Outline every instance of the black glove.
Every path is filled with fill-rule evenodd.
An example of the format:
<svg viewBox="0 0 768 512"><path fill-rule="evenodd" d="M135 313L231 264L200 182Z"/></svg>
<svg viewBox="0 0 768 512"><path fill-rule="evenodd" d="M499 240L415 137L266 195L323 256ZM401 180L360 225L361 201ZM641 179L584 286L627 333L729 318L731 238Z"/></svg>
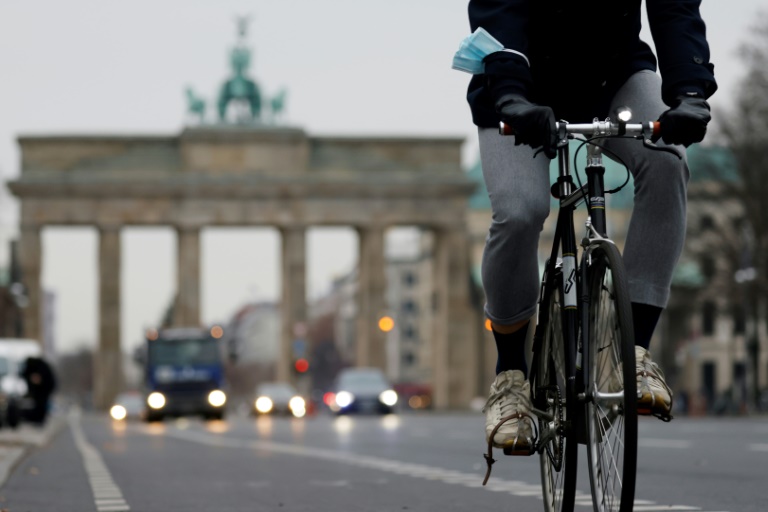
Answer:
<svg viewBox="0 0 768 512"><path fill-rule="evenodd" d="M694 143L701 142L706 134L707 125L711 118L709 105L704 98L692 96L677 96L677 104L662 114L659 119L660 125L660 136L654 137L654 142L660 137L666 144L678 144L687 147Z"/></svg>
<svg viewBox="0 0 768 512"><path fill-rule="evenodd" d="M515 145L526 144L535 149L541 147L547 157L554 159L557 154L557 131L554 113L550 107L536 105L530 102L523 96L515 94L505 94L496 103L496 109L505 123L514 129Z"/></svg>

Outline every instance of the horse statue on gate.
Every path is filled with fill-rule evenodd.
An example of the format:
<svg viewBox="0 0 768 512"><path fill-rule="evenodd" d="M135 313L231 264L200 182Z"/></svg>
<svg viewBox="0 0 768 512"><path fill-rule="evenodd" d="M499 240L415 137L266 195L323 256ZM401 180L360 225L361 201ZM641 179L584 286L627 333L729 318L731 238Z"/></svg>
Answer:
<svg viewBox="0 0 768 512"><path fill-rule="evenodd" d="M197 117L200 124L204 124L205 120L206 104L205 100L195 94L194 90L190 86L185 89L188 107L188 114Z"/></svg>
<svg viewBox="0 0 768 512"><path fill-rule="evenodd" d="M218 100L218 113L220 122L226 122L229 103L234 103L238 108L235 119L238 123L259 121L261 117L262 100L259 88L255 81L248 77L247 73L251 60L251 53L245 44L245 38L247 30L247 18L238 18L239 41L230 54L230 64L234 75L224 83L220 90Z"/></svg>
<svg viewBox="0 0 768 512"><path fill-rule="evenodd" d="M283 87L277 94L270 99L270 107L271 113L270 120L274 125L278 119L282 114L285 108L285 102L287 94L287 90Z"/></svg>

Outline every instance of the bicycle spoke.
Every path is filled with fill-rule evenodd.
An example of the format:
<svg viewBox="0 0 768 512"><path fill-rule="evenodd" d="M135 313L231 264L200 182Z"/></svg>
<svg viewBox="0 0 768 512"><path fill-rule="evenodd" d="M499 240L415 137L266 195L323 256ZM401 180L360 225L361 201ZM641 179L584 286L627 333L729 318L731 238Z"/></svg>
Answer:
<svg viewBox="0 0 768 512"><path fill-rule="evenodd" d="M562 318L562 307L559 290L554 290L548 298L547 314L544 319L546 326L543 334L541 358L539 358L537 392L545 394L541 406L554 418L554 422L540 422L540 433L541 439L546 439L544 449L540 456L545 509L548 512L559 512L572 507L573 494L575 487L576 467L575 444L569 450L570 442L563 434L561 420L566 420L566 377L565 346L563 341Z"/></svg>
<svg viewBox="0 0 768 512"><path fill-rule="evenodd" d="M631 319L627 289L623 274L617 277L613 258L618 252L613 249L600 251L600 257L594 256L590 298L590 388L592 392L592 399L588 405L589 440L588 453L590 457L591 475L594 502L600 512L616 511L623 506L630 506L634 496L634 489L636 446L636 418L634 410L627 410L628 396L626 392L624 365L630 363L631 330L631 324L627 324L627 318ZM628 431L627 412L635 423Z"/></svg>

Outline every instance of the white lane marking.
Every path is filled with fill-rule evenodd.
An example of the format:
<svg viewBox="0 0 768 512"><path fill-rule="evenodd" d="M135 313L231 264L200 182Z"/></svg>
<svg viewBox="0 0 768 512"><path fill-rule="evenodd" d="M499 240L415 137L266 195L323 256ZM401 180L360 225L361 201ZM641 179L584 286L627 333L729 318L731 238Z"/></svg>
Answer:
<svg viewBox="0 0 768 512"><path fill-rule="evenodd" d="M645 505L643 506L634 506L633 509L634 512L640 512L663 511L700 511L701 509L697 507L686 506L682 505Z"/></svg>
<svg viewBox="0 0 768 512"><path fill-rule="evenodd" d="M205 445L240 449L247 448L289 454L297 456L326 460L420 478L473 488L482 488L479 474L469 473L375 457L358 455L325 449L258 440L235 439L213 436L207 433L168 429L164 434L180 439ZM541 498L541 484L531 484L519 481L511 481L493 477L483 489L493 492L504 492L517 496L533 496ZM659 505L647 500L637 500L634 510L638 512L665 511L701 511L701 508L683 505ZM586 507L592 507L591 495L578 491L575 497L577 504Z"/></svg>
<svg viewBox="0 0 768 512"><path fill-rule="evenodd" d="M649 438L638 438L638 446L644 448L680 449L686 449L691 447L692 442L687 440L661 439Z"/></svg>
<svg viewBox="0 0 768 512"><path fill-rule="evenodd" d="M79 414L72 414L69 418L70 427L78 450L83 460L84 465L94 497L94 503L98 512L121 512L130 511L130 507L125 500L119 488L115 483L98 450L87 441L79 420Z"/></svg>
<svg viewBox="0 0 768 512"><path fill-rule="evenodd" d="M749 446L749 450L754 451L768 452L768 444L750 444Z"/></svg>

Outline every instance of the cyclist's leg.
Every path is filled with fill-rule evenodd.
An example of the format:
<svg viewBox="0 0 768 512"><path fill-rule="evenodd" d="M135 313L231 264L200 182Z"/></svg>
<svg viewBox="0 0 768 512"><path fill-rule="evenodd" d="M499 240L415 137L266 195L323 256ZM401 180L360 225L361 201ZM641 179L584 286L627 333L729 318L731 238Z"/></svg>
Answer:
<svg viewBox="0 0 768 512"><path fill-rule="evenodd" d="M527 145L514 146L514 137L500 136L494 128L479 128L480 152L483 174L491 204L492 220L486 242L482 263L482 277L486 298L485 314L495 325L510 326L532 317L535 312L538 295L539 274L538 247L539 236L550 209L549 159L542 154L533 159L534 151Z"/></svg>
<svg viewBox="0 0 768 512"><path fill-rule="evenodd" d="M686 225L687 185L689 174L684 148L680 146L671 146L682 158L668 153L648 150L635 141L613 139L606 143L607 148L616 153L631 169L635 182L634 208L629 228L623 257L629 280L629 287L635 326L637 369L639 374L638 387L644 389L638 403L650 402L650 412L668 414L671 407L671 394L658 367L650 359L647 349L658 318L668 301L673 272L683 248ZM611 109L624 105L631 107L636 121L656 120L667 107L661 99L661 79L655 72L642 71L633 75L615 95Z"/></svg>
<svg viewBox="0 0 768 512"><path fill-rule="evenodd" d="M487 301L485 311L493 325L498 355L497 376L491 387L490 396L486 408L486 436L488 440L501 419L515 413L527 413L530 409L530 393L525 362L525 338L527 331L527 322L535 313L538 294L538 245L539 235L549 211L549 160L543 154L533 159L533 150L527 146L515 146L513 137L501 137L495 129L480 128L479 132L480 150L483 174L492 207L492 221L486 241L482 265L482 276ZM497 446L525 452L532 446L530 424L515 419L503 424L493 436L493 442Z"/></svg>

